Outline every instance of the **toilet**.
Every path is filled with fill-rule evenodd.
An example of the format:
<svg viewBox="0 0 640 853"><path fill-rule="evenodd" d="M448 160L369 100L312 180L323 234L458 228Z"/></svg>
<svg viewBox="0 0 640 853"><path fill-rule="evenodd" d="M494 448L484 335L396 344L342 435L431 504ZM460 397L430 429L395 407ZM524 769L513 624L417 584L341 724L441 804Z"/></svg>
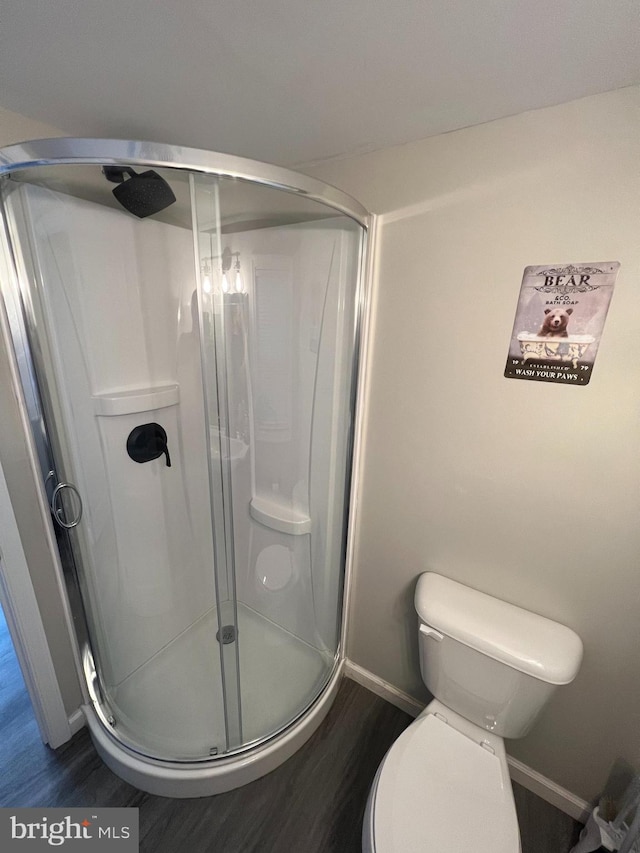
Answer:
<svg viewBox="0 0 640 853"><path fill-rule="evenodd" d="M419 647L422 678L434 699L394 743L380 765L369 795L363 827L363 853L521 853L520 838L503 738L516 738L526 735L558 685L568 684L576 677L582 658L582 642L576 633L569 628L432 572L420 575L415 594L415 605L419 618Z"/></svg>

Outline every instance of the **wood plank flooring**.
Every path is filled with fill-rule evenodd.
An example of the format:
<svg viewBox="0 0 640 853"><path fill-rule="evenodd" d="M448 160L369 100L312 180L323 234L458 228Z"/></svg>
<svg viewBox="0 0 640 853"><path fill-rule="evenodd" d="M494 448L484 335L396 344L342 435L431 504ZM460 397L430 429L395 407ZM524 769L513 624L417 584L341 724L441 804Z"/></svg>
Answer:
<svg viewBox="0 0 640 853"><path fill-rule="evenodd" d="M410 717L350 680L344 680L328 717L307 744L285 764L262 779L240 789L209 798L182 800L163 798L144 793L119 780L100 760L85 729L55 752L42 745L15 659L0 631L0 806L130 806L139 808L142 853L301 853L361 853L361 826L368 791L378 765L390 745L411 721ZM522 835L522 853L567 853L576 840L580 825L516 784L515 794ZM470 853L474 851L445 851L441 853Z"/></svg>

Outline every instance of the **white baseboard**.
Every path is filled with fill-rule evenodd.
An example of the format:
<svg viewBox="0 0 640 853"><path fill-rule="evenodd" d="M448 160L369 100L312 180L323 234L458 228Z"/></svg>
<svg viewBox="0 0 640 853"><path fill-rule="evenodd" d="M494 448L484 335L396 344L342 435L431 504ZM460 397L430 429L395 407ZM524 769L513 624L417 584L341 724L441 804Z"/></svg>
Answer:
<svg viewBox="0 0 640 853"><path fill-rule="evenodd" d="M585 824L592 810L590 804L513 757L507 756L511 779L521 785L544 800L575 819Z"/></svg>
<svg viewBox="0 0 640 853"><path fill-rule="evenodd" d="M514 758L507 756L511 779L576 820L586 822L591 811L591 807L588 803L541 774ZM345 661L344 674L359 684L415 718L425 707L420 702L362 667L347 659Z"/></svg>
<svg viewBox="0 0 640 853"><path fill-rule="evenodd" d="M86 725L86 720L83 711L79 708L70 715L68 719L69 725L71 732L71 736L75 735L79 731Z"/></svg>
<svg viewBox="0 0 640 853"><path fill-rule="evenodd" d="M411 716L416 717L426 707L415 699L372 673L349 660L345 658L344 667L344 674L352 680L389 702Z"/></svg>

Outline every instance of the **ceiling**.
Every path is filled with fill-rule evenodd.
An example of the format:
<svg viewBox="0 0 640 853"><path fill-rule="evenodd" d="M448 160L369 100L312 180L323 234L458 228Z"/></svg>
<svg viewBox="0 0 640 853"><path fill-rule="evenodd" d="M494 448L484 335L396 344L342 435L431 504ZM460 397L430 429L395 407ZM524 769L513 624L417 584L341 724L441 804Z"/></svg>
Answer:
<svg viewBox="0 0 640 853"><path fill-rule="evenodd" d="M377 149L640 82L640 4L634 0L285 0L3 0L0 21L0 106L58 127L71 135L146 139L205 148L288 165Z"/></svg>

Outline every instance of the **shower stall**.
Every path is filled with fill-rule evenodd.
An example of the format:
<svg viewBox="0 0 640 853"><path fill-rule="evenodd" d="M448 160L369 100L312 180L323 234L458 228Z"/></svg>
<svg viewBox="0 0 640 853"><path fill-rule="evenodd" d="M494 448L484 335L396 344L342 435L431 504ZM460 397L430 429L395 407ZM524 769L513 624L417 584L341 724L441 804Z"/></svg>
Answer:
<svg viewBox="0 0 640 853"><path fill-rule="evenodd" d="M114 771L141 789L170 796L201 796L227 790L263 775L291 755L313 732L332 704L340 676L351 466L368 213L354 200L319 182L274 166L187 148L118 140L56 139L21 144L0 151L2 325L9 342L40 487L46 498L70 605L86 697L84 712L98 752Z"/></svg>

